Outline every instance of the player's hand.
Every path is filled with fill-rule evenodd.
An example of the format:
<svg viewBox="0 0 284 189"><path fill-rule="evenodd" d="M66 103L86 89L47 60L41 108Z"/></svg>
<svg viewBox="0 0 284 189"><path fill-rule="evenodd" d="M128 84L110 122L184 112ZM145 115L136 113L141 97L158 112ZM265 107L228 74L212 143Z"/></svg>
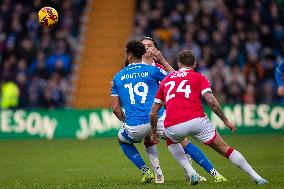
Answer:
<svg viewBox="0 0 284 189"><path fill-rule="evenodd" d="M278 86L277 92L279 96L284 96L284 86L280 86L279 88Z"/></svg>
<svg viewBox="0 0 284 189"><path fill-rule="evenodd" d="M237 129L234 123L233 123L229 121L226 121L224 122L225 124L232 132L233 133L237 131Z"/></svg>
<svg viewBox="0 0 284 189"><path fill-rule="evenodd" d="M164 58L161 52L160 50L159 52L159 50L155 48L155 49L152 50L151 53L155 61L162 62L163 62Z"/></svg>
<svg viewBox="0 0 284 189"><path fill-rule="evenodd" d="M151 142L155 143L153 144L158 144L160 141L159 136L157 132L153 132L152 130L151 135Z"/></svg>

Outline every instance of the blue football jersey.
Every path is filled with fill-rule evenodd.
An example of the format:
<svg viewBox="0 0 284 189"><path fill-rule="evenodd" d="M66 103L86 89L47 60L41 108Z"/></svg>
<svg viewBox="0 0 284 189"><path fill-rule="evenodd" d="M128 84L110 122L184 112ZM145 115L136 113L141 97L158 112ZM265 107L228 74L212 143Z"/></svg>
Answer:
<svg viewBox="0 0 284 189"><path fill-rule="evenodd" d="M284 85L283 84L282 77L282 75L284 72L284 61L276 68L275 73L275 79L278 86Z"/></svg>
<svg viewBox="0 0 284 189"><path fill-rule="evenodd" d="M131 64L126 67L116 74L112 82L112 89L111 96L119 96L122 105L125 111L126 123L127 125L134 126L143 124L151 122L149 116L151 109L160 81L164 79L167 75L166 71L157 67L141 63L137 64ZM163 112L159 112L160 117Z"/></svg>

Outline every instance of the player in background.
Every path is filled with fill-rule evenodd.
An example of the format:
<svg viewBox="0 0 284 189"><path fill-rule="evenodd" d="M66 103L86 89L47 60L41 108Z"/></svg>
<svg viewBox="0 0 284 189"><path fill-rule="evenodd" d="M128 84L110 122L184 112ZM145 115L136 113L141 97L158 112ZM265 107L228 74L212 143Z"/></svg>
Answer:
<svg viewBox="0 0 284 189"><path fill-rule="evenodd" d="M142 63L142 56L146 51L144 45L139 41L131 41L126 46L126 58L129 65L116 74L112 82L111 104L113 112L119 120L124 123L123 127L119 130L118 137L120 146L125 155L142 171L143 177L141 183L150 183L154 178L154 176L147 166L134 145L134 143L143 141L141 140L150 135L151 126L149 116L152 104L154 100L156 92L158 88L158 83L167 76L167 72L159 68ZM195 174L195 171L190 164L186 167L189 168L188 173L192 178L192 184L198 182L198 175ZM121 107L124 107L125 113L123 112ZM161 113L158 117L162 117Z"/></svg>
<svg viewBox="0 0 284 189"><path fill-rule="evenodd" d="M204 76L194 71L196 64L196 59L194 53L188 50L183 50L177 56L179 70L170 74L164 79L160 85L150 114L151 130L151 137L153 142L157 143L157 115L160 108L164 105L166 106L166 116L164 124L165 128L165 134L169 143L175 143L182 142L186 136L191 135L201 142L208 145L217 152L230 160L235 165L247 173L258 184L267 184L268 182L255 172L245 159L242 154L227 144L218 133L204 112L201 101L201 95L203 97L213 112L223 121L226 126L234 132L236 131L235 125L226 118L218 102L215 98L211 90L209 82ZM187 142L183 144L185 150L186 152L191 144Z"/></svg>
<svg viewBox="0 0 284 189"><path fill-rule="evenodd" d="M180 143L172 143L168 144L168 148L172 155L182 167L186 170L187 163L191 163L190 157L198 164L206 170L213 178L215 182L221 182L228 180L222 176L214 167L202 151L198 147L191 143L189 150L187 152L188 158L187 158L184 150ZM150 37L145 37L140 40L144 45L146 49L146 53L142 56L142 60L145 64L156 66L162 69L164 69L169 73L175 72L174 70L166 61L159 50L157 48L157 44L155 40ZM153 167L158 167L154 164L158 159L158 153L157 155L156 145L155 145L147 140L144 143L150 162ZM163 127L163 124L159 124L158 126L162 127L157 129L162 131ZM205 177L200 177L201 181L206 181ZM164 119L164 115L160 120L160 122ZM184 142L188 142L186 138ZM160 63L156 63L155 60L159 62ZM163 64L166 65L165 69ZM164 135L161 132L160 135ZM187 174L187 178L190 178ZM159 111L164 111L163 109Z"/></svg>
<svg viewBox="0 0 284 189"><path fill-rule="evenodd" d="M158 155L158 151L156 145L157 144L152 143L150 139L150 135L148 135L144 140L144 145L148 158L153 169L155 174L155 183L164 183L164 176L160 167L159 162ZM146 47L142 40L140 40L143 44L145 48L146 52L145 53L142 57L142 62L148 65L152 66L156 66L156 67L166 71L169 73L173 72L174 70L165 60L161 54L157 49L153 48L150 49ZM163 128L164 115L162 110L159 115L163 115L159 118L159 123L158 125L162 128ZM153 59L154 55L156 58L162 64L155 64ZM155 90L152 92L156 93L157 88L151 89L151 88L148 90ZM185 173L188 169L186 164L184 167ZM162 129L158 129L160 130L160 135L163 135ZM204 177L200 177L201 179L206 180ZM163 64L164 66L160 65ZM161 81L157 82L160 83ZM191 170L190 167L189 170ZM187 176L187 177L191 178L188 176Z"/></svg>
<svg viewBox="0 0 284 189"><path fill-rule="evenodd" d="M284 83L282 77L283 77L284 69L284 61L276 68L275 73L275 78L277 85L278 89L277 90L278 95L280 96L284 96Z"/></svg>
<svg viewBox="0 0 284 189"><path fill-rule="evenodd" d="M157 56L159 56L159 52L158 47L156 42L153 38L149 37L145 37L140 40L143 44L146 50L146 53L143 55L142 60L146 64L158 67L162 69L166 69L163 65L159 64L164 62L160 62L162 61L167 61L163 58ZM171 67L167 69L170 71L168 72L170 73L176 71ZM159 62L160 63L155 62L158 60Z"/></svg>
<svg viewBox="0 0 284 189"><path fill-rule="evenodd" d="M143 44L146 50L146 52L142 57L142 62L146 64L151 66L155 66L170 73L175 71L167 62L164 58L159 50L157 50L156 46L157 44L154 45L155 41L152 38L146 37L141 40L140 40ZM161 171L160 170L158 156L158 151L156 145L150 141L150 135L145 138L144 142L144 146L152 167L155 173L155 182L158 183L164 183L164 177ZM190 175L187 173L192 169L187 165L190 164L191 166L191 162L189 162L186 158L184 151L181 145L177 144L181 147L179 148L174 148L176 149L171 151L172 155L178 159L181 166L184 168L185 174L189 181L190 181ZM163 136L163 124L165 115L164 113L164 109L159 112L161 116L162 115L159 119L159 128L158 130L161 137ZM207 180L203 177L199 176L200 181L205 181ZM157 89L157 88L153 89L149 89L152 90L155 94ZM161 64L155 63L154 58L155 56L155 60L156 60ZM151 47L149 46L152 45Z"/></svg>

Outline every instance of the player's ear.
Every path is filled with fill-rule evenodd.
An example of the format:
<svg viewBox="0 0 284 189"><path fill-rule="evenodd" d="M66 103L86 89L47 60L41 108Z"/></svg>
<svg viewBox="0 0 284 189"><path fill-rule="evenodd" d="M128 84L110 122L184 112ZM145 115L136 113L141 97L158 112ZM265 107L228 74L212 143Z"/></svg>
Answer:
<svg viewBox="0 0 284 189"><path fill-rule="evenodd" d="M197 62L195 60L193 67L195 69L197 65Z"/></svg>
<svg viewBox="0 0 284 189"><path fill-rule="evenodd" d="M181 64L178 60L178 64L179 70L181 68Z"/></svg>
<svg viewBox="0 0 284 189"><path fill-rule="evenodd" d="M129 54L128 52L127 57L128 62L132 62L133 58L133 56L130 52Z"/></svg>

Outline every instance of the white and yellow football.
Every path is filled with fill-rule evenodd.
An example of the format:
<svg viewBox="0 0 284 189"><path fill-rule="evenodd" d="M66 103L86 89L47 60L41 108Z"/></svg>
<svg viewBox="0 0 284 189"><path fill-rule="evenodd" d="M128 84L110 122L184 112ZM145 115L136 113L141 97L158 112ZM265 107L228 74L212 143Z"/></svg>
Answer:
<svg viewBox="0 0 284 189"><path fill-rule="evenodd" d="M58 14L56 10L57 9L55 9L51 7L43 7L38 13L38 20L39 24L46 28L49 28L54 26L58 21Z"/></svg>

